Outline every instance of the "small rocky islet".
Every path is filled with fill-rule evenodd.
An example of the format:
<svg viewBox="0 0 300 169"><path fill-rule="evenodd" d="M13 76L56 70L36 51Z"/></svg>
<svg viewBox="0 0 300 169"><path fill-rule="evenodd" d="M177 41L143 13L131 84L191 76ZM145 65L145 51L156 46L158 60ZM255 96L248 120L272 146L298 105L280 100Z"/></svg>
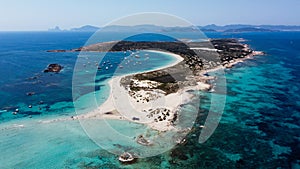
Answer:
<svg viewBox="0 0 300 169"><path fill-rule="evenodd" d="M51 64L49 64L45 70L43 72L45 73L50 72L59 73L63 68L63 66L59 64L55 63Z"/></svg>

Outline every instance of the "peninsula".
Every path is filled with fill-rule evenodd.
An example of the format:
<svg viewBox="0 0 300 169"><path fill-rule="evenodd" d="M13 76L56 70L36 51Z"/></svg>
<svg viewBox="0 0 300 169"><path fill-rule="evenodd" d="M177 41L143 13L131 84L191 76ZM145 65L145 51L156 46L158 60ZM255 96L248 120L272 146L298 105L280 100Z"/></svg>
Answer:
<svg viewBox="0 0 300 169"><path fill-rule="evenodd" d="M103 118L109 118L125 120L146 124L152 128L159 131L177 130L175 124L177 120L179 110L183 104L190 102L196 96L189 91L204 90L209 90L213 87L208 83L213 77L207 76L207 71L220 68L231 68L235 63L240 62L255 55L262 55L263 52L254 51L246 44L240 42L244 40L232 39L210 39L207 41L196 42L182 41L157 41L153 42L143 41L116 41L99 43L74 49L68 50L61 49L57 50L50 50L47 52L108 52L150 50L154 50L158 52L166 52L176 58L176 62L159 69L147 72L114 77L109 82L111 91L109 97L105 103L95 110L89 113L72 117L72 119Z"/></svg>

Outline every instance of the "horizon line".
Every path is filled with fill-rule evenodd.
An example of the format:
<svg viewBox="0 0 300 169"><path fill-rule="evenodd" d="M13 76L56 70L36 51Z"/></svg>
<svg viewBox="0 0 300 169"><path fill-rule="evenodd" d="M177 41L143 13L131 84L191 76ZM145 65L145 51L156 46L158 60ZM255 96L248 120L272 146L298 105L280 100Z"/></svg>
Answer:
<svg viewBox="0 0 300 169"><path fill-rule="evenodd" d="M212 23L212 24L199 25L181 26L163 26L152 24L147 24L129 25L110 25L102 27L101 26L88 24L75 27L65 28L67 29L61 29L60 26L57 25L46 29L34 30L35 29L29 30L0 30L0 32L46 32L50 32L52 28L54 30L58 27L60 31L73 31L70 29L82 28L80 27L89 26L99 28L99 29L111 26L130 27L140 26L145 25L163 27L167 27L165 28L171 27L169 28L177 27L181 28L194 27L199 27L212 26L216 26L221 27L237 25L252 26L258 26L256 27L263 26L277 26L300 27L300 23L299 25L291 24L252 24L246 24L240 23L226 24L222 25Z"/></svg>

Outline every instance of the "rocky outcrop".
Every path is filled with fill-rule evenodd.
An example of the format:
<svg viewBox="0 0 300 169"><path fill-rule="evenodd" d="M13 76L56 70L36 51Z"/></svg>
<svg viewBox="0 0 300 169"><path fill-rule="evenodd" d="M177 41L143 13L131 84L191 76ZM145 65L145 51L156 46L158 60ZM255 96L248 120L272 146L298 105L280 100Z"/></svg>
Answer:
<svg viewBox="0 0 300 169"><path fill-rule="evenodd" d="M128 152L125 152L119 156L119 161L126 164L130 164L135 162L136 160L136 159L133 154Z"/></svg>
<svg viewBox="0 0 300 169"><path fill-rule="evenodd" d="M49 64L45 70L44 69L45 74L47 72L52 72L59 73L63 68L64 67L58 64Z"/></svg>
<svg viewBox="0 0 300 169"><path fill-rule="evenodd" d="M62 49L58 49L56 50L47 50L47 52L57 52L55 53L62 52L67 52L67 50Z"/></svg>
<svg viewBox="0 0 300 169"><path fill-rule="evenodd" d="M140 145L148 146L152 145L152 142L146 139L145 139L143 135L139 135L137 138L137 143L142 144Z"/></svg>

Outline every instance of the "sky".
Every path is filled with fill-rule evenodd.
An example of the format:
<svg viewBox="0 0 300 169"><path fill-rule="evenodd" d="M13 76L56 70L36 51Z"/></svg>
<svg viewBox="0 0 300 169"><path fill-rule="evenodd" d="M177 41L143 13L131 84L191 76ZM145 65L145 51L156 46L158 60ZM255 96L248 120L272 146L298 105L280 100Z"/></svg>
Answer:
<svg viewBox="0 0 300 169"><path fill-rule="evenodd" d="M79 27L85 25L103 26L119 18L138 13L145 12L161 12L177 16L186 20L194 25L202 25L215 24L219 25L236 24L246 24L259 25L264 24L279 25L300 25L300 14L299 10L300 4L300 0L143 0L55 0L0 0L0 31L25 31L46 30L58 26L62 29L67 29L75 27Z"/></svg>

